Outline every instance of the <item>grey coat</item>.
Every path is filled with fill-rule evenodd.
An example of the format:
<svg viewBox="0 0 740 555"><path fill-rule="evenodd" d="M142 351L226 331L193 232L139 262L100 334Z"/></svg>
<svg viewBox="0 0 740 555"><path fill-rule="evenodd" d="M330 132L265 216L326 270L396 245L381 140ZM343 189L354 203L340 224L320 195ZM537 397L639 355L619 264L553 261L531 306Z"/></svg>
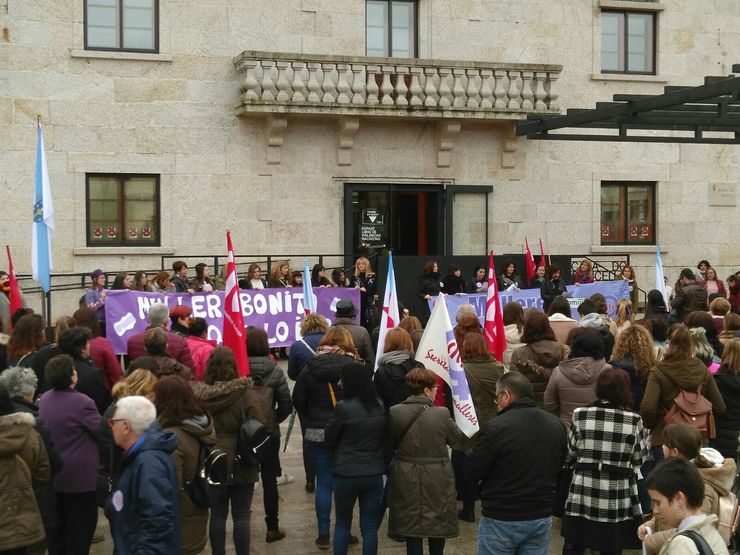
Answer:
<svg viewBox="0 0 740 555"><path fill-rule="evenodd" d="M423 396L412 396L402 403L391 407L389 427L392 444L397 445L402 435L419 411L424 411L408 430L396 450L389 494L389 534L407 537L454 537L458 535L458 521L456 503L456 493L452 466L447 449L448 445L458 450L464 450L466 439L451 418L448 410L443 407L434 407L431 400Z"/></svg>
<svg viewBox="0 0 740 555"><path fill-rule="evenodd" d="M369 333L364 327L356 323L354 319L337 317L335 320L333 326L345 328L351 335L355 346L360 357L368 364L374 364L375 358L375 354Z"/></svg>

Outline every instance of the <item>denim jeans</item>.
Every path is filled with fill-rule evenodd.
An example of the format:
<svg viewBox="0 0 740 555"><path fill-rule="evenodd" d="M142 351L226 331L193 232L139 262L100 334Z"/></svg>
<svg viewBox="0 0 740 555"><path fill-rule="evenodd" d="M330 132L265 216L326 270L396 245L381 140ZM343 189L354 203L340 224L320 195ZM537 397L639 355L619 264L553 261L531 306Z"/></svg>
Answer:
<svg viewBox="0 0 740 555"><path fill-rule="evenodd" d="M319 536L330 536L330 519L332 502L333 482L333 476L331 470L333 455L333 451L329 449L320 443L311 442L310 451L313 464L316 474L315 509Z"/></svg>
<svg viewBox="0 0 740 555"><path fill-rule="evenodd" d="M550 540L552 523L551 517L524 521L503 521L481 516L477 538L477 555L547 555Z"/></svg>
<svg viewBox="0 0 740 555"><path fill-rule="evenodd" d="M362 537L362 555L376 555L378 548L377 530L383 490L383 480L382 475L373 475L370 476L346 477L334 476L334 495L336 520L333 547L333 555L345 555L347 552L355 502L359 498L360 526Z"/></svg>
<svg viewBox="0 0 740 555"><path fill-rule="evenodd" d="M231 502L231 510L233 522L233 535L236 555L248 555L250 551L250 541L251 533L250 526L251 506L254 490L254 484L228 486L220 490L217 500L217 504L211 508L209 528L209 536L213 555L221 555L225 554L226 525L229 509L229 502Z"/></svg>

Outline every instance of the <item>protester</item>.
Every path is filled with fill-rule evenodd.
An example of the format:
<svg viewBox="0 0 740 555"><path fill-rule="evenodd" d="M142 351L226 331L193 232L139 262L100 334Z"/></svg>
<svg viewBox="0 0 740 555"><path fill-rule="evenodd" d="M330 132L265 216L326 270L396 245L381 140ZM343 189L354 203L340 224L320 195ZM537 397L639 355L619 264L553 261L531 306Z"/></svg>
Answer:
<svg viewBox="0 0 740 555"><path fill-rule="evenodd" d="M197 380L202 380L204 375L207 361L209 356L216 346L216 341L208 339L208 322L203 318L200 317L196 318L191 318L188 328L187 344L190 351L194 366L193 371L193 377Z"/></svg>
<svg viewBox="0 0 740 555"><path fill-rule="evenodd" d="M329 329L319 345L316 355L300 374L293 390L293 401L295 408L305 425L305 438L316 474L315 508L316 512L318 535L315 543L319 549L330 549L330 519L333 485L331 470L332 452L325 444L325 427L333 415L337 402L343 399L343 393L340 383L341 367L356 361L357 353L350 334L345 328L333 326Z"/></svg>
<svg viewBox="0 0 740 555"><path fill-rule="evenodd" d="M388 331L385 339L383 355L379 359L378 367L374 376L374 385L378 395L382 401L387 416L391 407L402 402L408 398L411 393L406 383L406 376L411 369L420 365L414 359L414 349L412 339L408 332L399 327Z"/></svg>
<svg viewBox="0 0 740 555"><path fill-rule="evenodd" d="M126 272L121 272L115 276L111 290L131 290L132 286L132 279L130 275Z"/></svg>
<svg viewBox="0 0 740 555"><path fill-rule="evenodd" d="M92 399L75 389L78 384L78 374L71 356L64 354L53 357L46 366L46 380L51 389L39 398L39 415L49 431L56 450L64 464L54 481L58 521L58 536L49 539L49 552L54 553L88 553L97 523L96 484L99 462L97 437L100 421L100 413Z"/></svg>
<svg viewBox="0 0 740 555"><path fill-rule="evenodd" d="M702 328L707 341L711 347L712 351L709 358L715 356L720 359L723 353L724 346L719 340L716 328L713 319L709 313L701 311L696 311L687 315L685 319L685 325L691 329L696 328Z"/></svg>
<svg viewBox="0 0 740 555"><path fill-rule="evenodd" d="M633 305L631 300L622 299L617 302L616 318L615 321L617 329L614 335L615 339L618 338L619 334L631 325L634 317L634 308L638 305Z"/></svg>
<svg viewBox="0 0 740 555"><path fill-rule="evenodd" d="M180 293L194 293L194 290L189 286L188 271L188 265L183 261L179 260L172 263L173 273L171 279L171 283L175 288L175 292Z"/></svg>
<svg viewBox="0 0 740 555"><path fill-rule="evenodd" d="M208 293L214 291L214 284L210 278L210 270L208 264L200 262L195 267L196 276L192 279L191 279L189 284L191 289L197 293Z"/></svg>
<svg viewBox="0 0 740 555"><path fill-rule="evenodd" d="M716 297L710 302L709 311L716 329L718 336L724 329L724 317L730 312L731 306L729 301L723 297Z"/></svg>
<svg viewBox="0 0 740 555"><path fill-rule="evenodd" d="M604 343L606 361L611 358L613 347L615 342L615 338L612 334L602 315L598 313L597 303L587 298L578 307L577 311L581 317L578 326L582 328L591 328L597 330Z"/></svg>
<svg viewBox="0 0 740 555"><path fill-rule="evenodd" d="M543 311L548 312L550 305L555 297L562 295L566 292L566 287L564 281L561 277L562 269L556 264L547 267L544 279L540 287L540 293L543 303Z"/></svg>
<svg viewBox="0 0 740 555"><path fill-rule="evenodd" d="M422 273L417 279L417 286L416 290L417 296L422 302L421 313L421 319L424 323L429 319L430 311L428 304L429 299L439 295L442 286L439 268L439 264L437 260L428 260L425 264Z"/></svg>
<svg viewBox="0 0 740 555"><path fill-rule="evenodd" d="M49 462L42 438L35 428L35 420L32 414L16 411L4 386L0 385L0 469L0 505L2 509L0 516L0 552L11 554L25 554L45 540L45 530L34 492L34 483L48 483L51 478Z"/></svg>
<svg viewBox="0 0 740 555"><path fill-rule="evenodd" d="M268 284L270 288L283 288L292 287L290 282L291 278L291 272L289 263L285 260L278 260L273 263L271 270L270 278Z"/></svg>
<svg viewBox="0 0 740 555"><path fill-rule="evenodd" d="M349 287L349 282L347 278L344 270L340 268L335 268L332 272L332 280L335 287Z"/></svg>
<svg viewBox="0 0 740 555"><path fill-rule="evenodd" d="M651 336L648 330L642 326L635 325L628 328L620 334L615 343L610 361L611 365L624 369L630 377L631 387L631 396L633 404L630 408L637 411L641 405L645 387L650 371L654 368L657 362Z"/></svg>
<svg viewBox="0 0 740 555"><path fill-rule="evenodd" d="M462 309L467 305L462 305L458 311L457 318L457 323L454 329L454 336L459 348L463 344L466 337L470 334L475 334L482 335L483 331L481 328L480 321L474 311L467 311L463 312ZM468 305L472 310L472 305Z"/></svg>
<svg viewBox="0 0 740 555"><path fill-rule="evenodd" d="M731 311L737 314L740 314L740 270L727 278L727 282L729 293L729 297L731 304Z"/></svg>
<svg viewBox="0 0 740 555"><path fill-rule="evenodd" d="M145 271L139 270L134 275L132 287L133 290L147 292L153 292L154 290L153 286L149 282L148 276Z"/></svg>
<svg viewBox="0 0 740 555"><path fill-rule="evenodd" d="M740 339L736 338L726 344L719 369L714 377L719 391L726 404L726 411L715 415L716 425L716 438L711 440L711 445L725 457L735 457L738 450L738 431L740 427Z"/></svg>
<svg viewBox="0 0 740 555"><path fill-rule="evenodd" d="M369 331L374 328L374 312L377 289L376 282L377 276L373 270L369 260L365 257L361 257L356 260L354 271L350 276L350 287L354 287L358 289L360 293L360 317L362 326ZM365 362L370 362L367 358Z"/></svg>
<svg viewBox="0 0 740 555"><path fill-rule="evenodd" d="M176 305L171 308L169 312L169 316L171 323L170 328L171 332L181 337L186 338L189 334L190 319L192 315L192 308L186 305Z"/></svg>
<svg viewBox="0 0 740 555"><path fill-rule="evenodd" d="M224 555L226 546L226 526L230 504L233 523L233 540L237 555L246 555L250 554L251 536L250 515L255 483L259 478L258 467L247 466L235 460L235 456L238 434L243 422L243 416L249 415L264 423L266 419L263 408L251 402L247 391L251 386L247 378L238 378L236 362L233 352L228 347L216 347L209 357L203 382L198 384L194 391L197 397L205 401L208 411L212 416L217 439L216 446L227 454L228 468L230 478L226 486L220 489L216 504L212 507L209 529L210 544L213 555ZM267 541L273 538L268 530Z"/></svg>
<svg viewBox="0 0 740 555"><path fill-rule="evenodd" d="M87 308L81 308L74 312L73 318L76 325L88 329L91 335L89 356L93 363L98 369L102 370L107 388L110 390L115 383L119 381L122 373L121 365L119 360L115 355L109 340L100 334L100 326L94 311Z"/></svg>
<svg viewBox="0 0 740 555"><path fill-rule="evenodd" d="M158 420L165 432L174 432L177 437L177 446L172 455L177 473L179 488L180 523L181 539L181 554L186 555L196 555L202 552L206 545L209 510L195 505L184 487L185 482L190 482L198 469L200 444L212 446L216 445L216 436L212 419L205 409L205 403L196 398L187 381L178 376L164 376L159 379L154 389Z"/></svg>
<svg viewBox="0 0 740 555"><path fill-rule="evenodd" d="M95 311L99 322L101 322L101 329L105 331L105 301L107 293L105 292L106 277L105 273L100 269L96 269L91 274L91 287L85 291L84 298L85 305L89 308Z"/></svg>
<svg viewBox="0 0 740 555"><path fill-rule="evenodd" d="M579 268L574 274L573 279L573 283L578 285L585 284L589 284L594 282L595 280L593 272L593 265L591 261L587 259L585 259L580 262Z"/></svg>
<svg viewBox="0 0 740 555"><path fill-rule="evenodd" d="M728 313L724 319L724 328L719 337L720 342L725 346L734 339L740 336L740 315L733 313Z"/></svg>
<svg viewBox="0 0 740 555"><path fill-rule="evenodd" d="M611 367L605 362L604 355L605 348L602 340L597 331L586 328L576 328L572 333L570 339L570 351L569 358L560 362L553 371L544 393L543 405L546 410L560 417L567 429L570 429L573 412L576 408L586 406L597 399L596 390L596 385L601 373Z"/></svg>
<svg viewBox="0 0 740 555"><path fill-rule="evenodd" d="M631 265L625 265L621 270L619 277L627 283L629 290L629 299L632 304L633 310L637 311L639 300L639 290L634 269Z"/></svg>
<svg viewBox="0 0 740 555"><path fill-rule="evenodd" d="M541 286L545 279L546 271L546 265L538 264L535 270L535 274L532 278L529 283L530 288L540 289Z"/></svg>
<svg viewBox="0 0 740 555"><path fill-rule="evenodd" d="M668 324L664 319L657 319L651 320L653 328L652 331L654 350L657 362L658 361L662 360L668 346L668 333L669 331Z"/></svg>
<svg viewBox="0 0 740 555"><path fill-rule="evenodd" d="M259 264L253 263L249 267L245 278L239 279L238 283L239 289L250 289L261 290L267 288L268 285L266 280L261 277L261 268Z"/></svg>
<svg viewBox="0 0 740 555"><path fill-rule="evenodd" d="M7 366L21 366L31 368L37 373L40 389L46 390L43 371L43 367L39 367L37 359L40 351L46 344L43 318L36 314L29 314L22 317L14 326L7 345Z"/></svg>
<svg viewBox="0 0 740 555"><path fill-rule="evenodd" d="M462 276L462 267L458 264L452 264L447 275L443 278L441 292L450 295L461 294L465 292L465 284L464 279Z"/></svg>
<svg viewBox="0 0 740 555"><path fill-rule="evenodd" d="M562 296L558 296L553 299L548 311L548 318L556 339L558 342L565 344L571 330L577 328L577 321L571 317L572 313L568 300Z"/></svg>
<svg viewBox="0 0 740 555"><path fill-rule="evenodd" d="M377 529L379 522L380 503L383 492L384 452L386 425L383 405L376 393L372 381L372 366L352 363L344 366L340 369L344 399L336 404L334 413L325 428L325 446L334 450L331 470L333 477L334 500L336 505L336 519L333 550L335 555L346 555L351 537L350 533L355 502L359 500L360 526L362 534L362 555L375 555L378 550Z"/></svg>
<svg viewBox="0 0 740 555"><path fill-rule="evenodd" d="M680 391L696 392L700 387L702 395L712 403L714 414L724 412L726 406L713 377L704 364L693 356L693 345L689 330L683 325L676 325L670 336L670 345L662 361L650 372L640 410L644 424L651 430L651 439L653 459L657 462L663 458L662 447L663 420L667 411Z"/></svg>
<svg viewBox="0 0 740 555"><path fill-rule="evenodd" d="M508 371L514 350L525 345L521 341L521 337L524 325L524 312L521 304L515 301L507 302L503 307L503 316L504 330L507 344L503 359L504 366Z"/></svg>
<svg viewBox="0 0 740 555"><path fill-rule="evenodd" d="M715 268L709 267L705 270L704 279L699 281L699 284L706 289L708 297L714 294L718 294L722 298L727 298L727 292L724 284L722 280L718 279Z"/></svg>
<svg viewBox="0 0 740 555"><path fill-rule="evenodd" d="M334 322L330 329L338 327L342 328L350 333L354 345L361 359L368 363L374 363L375 355L368 330L355 322L357 311L352 301L342 299L336 303L336 314Z"/></svg>
<svg viewBox="0 0 740 555"><path fill-rule="evenodd" d="M520 277L516 271L516 265L512 259L505 259L503 266L504 270L499 277L499 289L502 291L508 289L513 286L519 289L523 289L523 284Z"/></svg>
<svg viewBox="0 0 740 555"><path fill-rule="evenodd" d="M466 465L466 476L475 483L479 483L482 512L477 535L478 555L496 555L505 545L511 553L529 553L545 555L550 541L552 522L552 502L558 474L565 460L567 439L565 428L557 418L535 407L532 385L521 373L511 372L504 375L497 383L495 397L499 413L481 425L481 431Z"/></svg>
<svg viewBox="0 0 740 555"><path fill-rule="evenodd" d="M167 332L167 352L171 354L176 360L185 366L192 369L194 366L193 360L185 338L176 334L171 332ZM154 303L149 308L147 315L147 319L149 323L147 330L155 328L160 328L166 331L166 324L169 317L169 311L166 305L162 303ZM146 349L144 343L145 335L146 331L132 335L127 342L127 352L129 360L133 360L146 354Z"/></svg>
<svg viewBox="0 0 740 555"><path fill-rule="evenodd" d="M486 269L481 265L476 265L473 270L472 276L467 285L466 292L473 293L484 293L487 291L488 285L486 277Z"/></svg>
<svg viewBox="0 0 740 555"><path fill-rule="evenodd" d="M710 448L701 448L702 442L701 436L697 430L685 424L675 424L665 428L663 450L665 459L679 459L691 462L695 465L704 483L704 496L701 506L702 513L719 517L720 505L719 498L729 494L735 477L736 469L734 458L723 458L719 452ZM674 527L668 528L661 522L654 518L644 523L638 533L644 535L644 544L648 553L658 553L666 542L675 535L676 531ZM646 535L643 527L649 527L653 532Z"/></svg>
<svg viewBox="0 0 740 555"><path fill-rule="evenodd" d="M283 370L269 356L269 346L267 333L263 329L251 328L247 332L246 346L249 360L250 376L255 384L268 387L272 390L273 404L269 418L272 425L268 442L259 450L260 472L263 491L263 499L268 542L280 540L285 537L285 532L279 528L277 479L280 475L283 483L289 483L294 479L282 472L279 455L281 434L279 425L294 411L291 396Z"/></svg>
<svg viewBox="0 0 740 555"><path fill-rule="evenodd" d="M690 313L694 311L708 311L707 295L707 291L700 285L696 281L693 271L689 268L683 268L680 273L679 281L681 289L676 291L676 295L672 302L672 316L676 321L681 322Z"/></svg>
<svg viewBox="0 0 740 555"><path fill-rule="evenodd" d="M423 330L421 322L416 316L405 316L407 317L402 317L400 323L399 321L398 327L407 331L411 335L414 331L419 330Z"/></svg>
<svg viewBox="0 0 740 555"><path fill-rule="evenodd" d="M291 272L291 278L290 285L295 288L303 288L303 275L302 271L295 270Z"/></svg>
<svg viewBox="0 0 740 555"><path fill-rule="evenodd" d="M122 555L132 555L145 552L168 553L181 553L181 541L179 495L180 483L172 456L178 445L177 436L173 433L164 432L156 420L156 409L150 400L140 396L129 396L119 400L110 423L115 443L123 452L121 475L107 509L113 516L111 520L115 553Z"/></svg>
<svg viewBox="0 0 740 555"><path fill-rule="evenodd" d="M73 358L77 378L75 388L79 392L85 394L94 401L99 413L103 414L110 404L112 399L108 388L104 380L103 374L90 358L90 343L91 335L89 330L85 327L76 326L66 331L60 336L59 345L61 352Z"/></svg>
<svg viewBox="0 0 740 555"><path fill-rule="evenodd" d="M595 312L600 316L603 324L607 327L613 338L616 337L617 331L617 325L611 318L608 313L608 305L606 299L602 293L595 293L588 299L594 303L594 310L587 312L581 312L579 306L579 314L587 314L590 312ZM611 347L607 344L608 351L611 352Z"/></svg>
<svg viewBox="0 0 740 555"><path fill-rule="evenodd" d="M662 293L656 289L651 289L647 295L647 302L645 312L645 317L653 319L660 318L666 321L668 320L669 314L665 303L665 299Z"/></svg>
<svg viewBox="0 0 740 555"><path fill-rule="evenodd" d="M169 274L165 271L161 271L157 273L152 281L152 287L154 292L163 293L172 293L176 292L176 286L172 282Z"/></svg>
<svg viewBox="0 0 740 555"><path fill-rule="evenodd" d="M553 370L559 363L567 358L569 351L568 347L557 342L547 317L541 313L534 313L525 320L521 341L526 345L513 351L509 370L521 372L533 385L533 398L538 407L542 408L544 393Z"/></svg>
<svg viewBox="0 0 740 555"><path fill-rule="evenodd" d="M323 265L319 264L315 264L312 269L311 278L311 283L312 287L331 287L332 285L330 280L326 276L326 269Z"/></svg>
<svg viewBox="0 0 740 555"><path fill-rule="evenodd" d="M419 555L423 554L423 539L428 538L430 555L440 555L444 552L445 538L458 536L458 525L452 467L447 452L447 446L462 450L465 444L465 437L452 420L446 408L432 406L437 387L435 373L422 368L414 368L407 374L407 384L413 395L402 403L391 408L388 432L393 446L396 450L389 494L389 535L405 538L407 555Z"/></svg>
<svg viewBox="0 0 740 555"><path fill-rule="evenodd" d="M144 343L147 355L152 358L156 366L153 371L158 378L169 375L177 375L189 380L192 376L191 369L177 361L167 350L169 340L171 335L161 328L151 328L146 330L144 338Z"/></svg>
<svg viewBox="0 0 740 555"><path fill-rule="evenodd" d="M631 400L629 378L624 370L609 368L600 373L596 389L597 401L587 407L577 408L573 414L573 423L569 437L569 458L576 460L565 509L562 533L565 540L563 553L569 555L583 554L586 548L603 553L618 553L624 550L640 547L635 534L643 512L638 495L636 470L641 467L647 456L647 435L639 415L630 411Z"/></svg>

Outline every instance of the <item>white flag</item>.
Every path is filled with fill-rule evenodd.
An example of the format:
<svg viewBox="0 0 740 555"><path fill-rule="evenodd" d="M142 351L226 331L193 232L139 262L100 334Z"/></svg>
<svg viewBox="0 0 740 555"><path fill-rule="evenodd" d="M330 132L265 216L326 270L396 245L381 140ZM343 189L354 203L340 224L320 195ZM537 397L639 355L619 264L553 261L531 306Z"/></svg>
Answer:
<svg viewBox="0 0 740 555"><path fill-rule="evenodd" d="M448 313L444 294L440 294L435 304L416 353L415 359L423 363L425 367L441 377L450 387L452 394L455 423L466 436L471 437L479 430L478 420L465 373L462 367L461 355L454 334Z"/></svg>
<svg viewBox="0 0 740 555"><path fill-rule="evenodd" d="M660 291L664 299L666 307L669 307L669 301L666 290L662 260L660 246L656 244L656 283L655 288ZM636 309L633 307L633 311Z"/></svg>
<svg viewBox="0 0 740 555"><path fill-rule="evenodd" d="M376 359L374 363L374 371L377 371L379 361L384 353L384 345L386 336L389 331L399 325L400 321L394 271L392 257L392 253L389 253L389 264L383 306L380 324L378 344L376 354Z"/></svg>

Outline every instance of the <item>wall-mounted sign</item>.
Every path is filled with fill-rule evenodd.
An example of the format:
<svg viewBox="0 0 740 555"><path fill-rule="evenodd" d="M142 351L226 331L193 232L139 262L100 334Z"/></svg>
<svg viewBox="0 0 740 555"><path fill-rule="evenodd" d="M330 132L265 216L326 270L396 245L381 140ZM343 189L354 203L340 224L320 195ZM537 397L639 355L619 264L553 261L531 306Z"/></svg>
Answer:
<svg viewBox="0 0 740 555"><path fill-rule="evenodd" d="M708 198L710 206L737 206L737 188L735 183L709 183L709 193Z"/></svg>
<svg viewBox="0 0 740 555"><path fill-rule="evenodd" d="M367 208L362 210L362 225L382 225L384 222L383 213L380 209L374 208Z"/></svg>

